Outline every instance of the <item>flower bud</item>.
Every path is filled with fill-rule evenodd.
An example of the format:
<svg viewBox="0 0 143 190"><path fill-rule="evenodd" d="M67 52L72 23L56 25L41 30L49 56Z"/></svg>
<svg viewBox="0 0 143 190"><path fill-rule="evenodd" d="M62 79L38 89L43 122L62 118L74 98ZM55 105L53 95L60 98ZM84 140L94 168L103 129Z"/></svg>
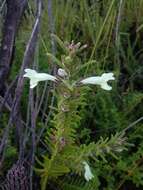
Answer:
<svg viewBox="0 0 143 190"><path fill-rule="evenodd" d="M63 78L67 76L68 75L66 71L63 69L59 68L58 71L58 73L57 74L61 77Z"/></svg>

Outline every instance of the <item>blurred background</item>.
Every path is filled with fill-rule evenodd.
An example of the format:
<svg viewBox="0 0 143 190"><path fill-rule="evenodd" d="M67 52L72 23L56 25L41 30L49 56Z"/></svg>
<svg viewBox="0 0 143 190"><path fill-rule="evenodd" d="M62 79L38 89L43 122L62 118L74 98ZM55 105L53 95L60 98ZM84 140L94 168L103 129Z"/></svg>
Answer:
<svg viewBox="0 0 143 190"><path fill-rule="evenodd" d="M46 53L49 52L60 59L63 52L51 34L54 33L64 42L71 42L72 40L76 43L87 44L87 48L82 51L77 57L77 67L81 71L76 74L76 79L95 75L99 75L104 72L114 72L116 80L112 84L113 88L111 92L107 92L103 90L93 87L92 91L88 95L86 109L79 109L80 114L83 116L79 126L77 135L80 143L88 144L93 141L97 142L101 136L106 138L129 127L125 134L128 138L128 142L134 144L125 151L120 154L116 160L109 156L106 162L102 161L91 164L95 177L91 182L87 183L80 178L71 175L63 177L57 182L58 186L53 180L49 184L48 189L73 190L139 190L143 189L143 93L143 0L43 0L40 5L40 1L4 0L0 0L0 7L0 65L0 136L1 140L0 153L1 157L0 172L0 180L2 184L7 175L8 180L11 172L16 176L13 164L22 158L24 158L32 160L32 155L40 156L46 149L44 146L45 131L40 132L43 126L48 126L52 117L53 107L56 101L51 92L52 84L42 83L36 90L34 96L29 90L29 84L27 80L24 86L20 86L20 82L24 82L21 76L22 70L22 65L26 64L42 72L52 73L56 72L57 66L55 62L47 57ZM31 131L28 126L31 115L29 110L31 96L37 104L38 115L36 119L36 131L35 135L39 140L38 150L31 154L32 149L30 141ZM33 176L34 185L33 189L40 189L39 176L31 173ZM26 126L23 131L17 126ZM21 175L22 167L17 175ZM22 153L25 148L26 154ZM6 141L8 146L4 145Z"/></svg>

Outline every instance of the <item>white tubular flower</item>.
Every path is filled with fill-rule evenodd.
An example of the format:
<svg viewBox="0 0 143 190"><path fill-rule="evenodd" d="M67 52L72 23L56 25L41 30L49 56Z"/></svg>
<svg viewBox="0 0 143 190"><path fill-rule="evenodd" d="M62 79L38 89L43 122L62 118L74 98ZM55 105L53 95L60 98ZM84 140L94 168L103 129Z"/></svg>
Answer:
<svg viewBox="0 0 143 190"><path fill-rule="evenodd" d="M109 85L108 84L107 82L110 80L115 80L115 77L113 75L115 74L111 73L105 73L100 76L95 76L86 78L80 81L80 83L85 84L91 84L100 85L102 89L107 90L108 90L108 91L112 89L113 88Z"/></svg>
<svg viewBox="0 0 143 190"><path fill-rule="evenodd" d="M26 72L23 76L24 77L26 77L30 79L30 88L35 88L33 87L37 86L38 82L43 81L50 80L55 82L57 79L56 77L49 74L43 73L38 73L34 70L30 69L25 69L25 73Z"/></svg>
<svg viewBox="0 0 143 190"><path fill-rule="evenodd" d="M57 74L61 77L66 77L68 75L66 71L64 69L60 68L59 67Z"/></svg>
<svg viewBox="0 0 143 190"><path fill-rule="evenodd" d="M85 171L84 176L86 180L87 181L91 180L94 176L92 173L88 164L85 160L84 163L83 161Z"/></svg>

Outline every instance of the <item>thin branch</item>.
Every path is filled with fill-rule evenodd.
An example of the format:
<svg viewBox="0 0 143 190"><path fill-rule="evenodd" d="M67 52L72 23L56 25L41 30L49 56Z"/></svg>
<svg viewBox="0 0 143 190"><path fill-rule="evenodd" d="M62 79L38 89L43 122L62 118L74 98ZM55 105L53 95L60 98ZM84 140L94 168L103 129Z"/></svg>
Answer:
<svg viewBox="0 0 143 190"><path fill-rule="evenodd" d="M6 105L10 94L10 92L16 83L17 82L18 76L16 76L16 77L11 83L8 87L8 88L4 96L5 97L1 97L0 112L0 117L1 117L3 106L5 106L5 103Z"/></svg>
<svg viewBox="0 0 143 190"><path fill-rule="evenodd" d="M3 0L3 1L0 8L0 14L2 12L4 7L6 3L6 0Z"/></svg>
<svg viewBox="0 0 143 190"><path fill-rule="evenodd" d="M12 58L14 54L14 50L15 38L16 34L20 21L22 15L26 5L27 1L28 0L6 0L7 8L7 12L4 25L3 32L3 36L0 51L0 82L1 80L0 87L0 92L1 94L4 93L4 86L5 81L8 76L12 62Z"/></svg>
<svg viewBox="0 0 143 190"><path fill-rule="evenodd" d="M47 82L44 87L44 89L42 93L42 97L40 103L39 102L38 112L39 112L44 100L44 95L47 94L48 94L46 97L44 106L43 110L43 114L42 119L44 118L44 115L47 109L47 105L49 97L49 89L50 91L51 87L55 88L55 84L50 84L50 86L47 90ZM49 29L51 34L54 33L55 33L55 26L54 22L55 23L53 14L52 9L52 0L48 0L48 15L49 25ZM39 138L38 136L37 143L38 143L47 126L47 124L49 120L52 113L52 112L51 108L50 110L47 117L45 124L45 125L41 130L39 133ZM52 35L51 37L51 50L53 55L57 54L56 53L56 44L54 39ZM57 71L57 69L56 64L55 66L52 62L53 68L52 66L51 73L52 71L55 75ZM55 97L53 96L52 96L50 105L51 107L53 106L55 101Z"/></svg>
<svg viewBox="0 0 143 190"><path fill-rule="evenodd" d="M119 29L121 21L122 12L123 4L123 0L120 0L119 5L118 13L117 18L116 28L115 35L115 40L117 46L119 42Z"/></svg>
<svg viewBox="0 0 143 190"><path fill-rule="evenodd" d="M18 81L17 87L15 91L15 95L12 107L12 109L9 120L8 124L5 130L1 141L0 148L0 157L3 152L6 145L6 140L8 139L9 131L11 124L17 117L19 110L20 101L22 96L24 85L24 80L23 76L24 72L24 69L29 66L33 57L35 50L37 39L38 34L39 30L39 26L41 13L41 3L39 3L38 12L33 29L25 51L23 60L19 76Z"/></svg>
<svg viewBox="0 0 143 190"><path fill-rule="evenodd" d="M36 143L36 127L37 109L36 111L37 105L35 104L34 106L34 97L33 90L30 90L30 100L31 116L31 123L32 137L32 141L30 157L30 164L31 162L30 169L30 190L34 189L33 188L33 166L35 161L35 157ZM42 2L41 0L37 0L37 17L39 17L40 19L41 15L42 7ZM39 21L38 28L38 32L39 34L40 23ZM35 49L36 51L36 48Z"/></svg>
<svg viewBox="0 0 143 190"><path fill-rule="evenodd" d="M34 104L34 101L33 90L30 90L30 98L31 114L31 122L32 138L31 152L30 159L30 164L31 162L30 167L30 190L34 189L33 188L32 180L33 174L33 167L35 160L34 158L35 156L36 139L36 131L35 133L36 127L36 112Z"/></svg>
<svg viewBox="0 0 143 190"><path fill-rule="evenodd" d="M141 117L129 125L129 126L124 129L123 128L123 132L127 132L128 130L132 128L136 125L143 120L143 116Z"/></svg>
<svg viewBox="0 0 143 190"><path fill-rule="evenodd" d="M117 50L117 63L119 63L119 57L120 43L120 34L119 33L121 20L122 16L123 4L123 0L120 0L119 5L117 19L115 31L115 43Z"/></svg>

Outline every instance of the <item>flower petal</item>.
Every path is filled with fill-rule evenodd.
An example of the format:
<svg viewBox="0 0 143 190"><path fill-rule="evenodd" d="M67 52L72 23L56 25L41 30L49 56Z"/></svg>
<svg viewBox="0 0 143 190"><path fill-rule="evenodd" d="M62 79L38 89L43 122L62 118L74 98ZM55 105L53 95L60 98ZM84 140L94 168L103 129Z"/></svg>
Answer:
<svg viewBox="0 0 143 190"><path fill-rule="evenodd" d="M30 69L25 69L25 73L26 72L23 76L24 77L26 77L30 79L30 88L35 88L33 87L37 86L38 82L43 81L50 80L56 82L54 81L59 80L54 76L49 74L43 73L38 73L34 70Z"/></svg>
<svg viewBox="0 0 143 190"><path fill-rule="evenodd" d="M112 88L111 86L106 83L108 82L106 82L102 84L101 83L101 87L102 89L110 91Z"/></svg>
<svg viewBox="0 0 143 190"><path fill-rule="evenodd" d="M94 176L92 173L88 164L85 160L84 163L83 161L85 171L84 176L87 181L91 180Z"/></svg>
<svg viewBox="0 0 143 190"><path fill-rule="evenodd" d="M80 81L80 83L85 84L91 84L100 85L102 89L107 90L111 90L112 88L111 86L106 83L110 80L115 80L115 77L113 75L115 74L111 73L104 73L100 76L95 76L86 78Z"/></svg>
<svg viewBox="0 0 143 190"><path fill-rule="evenodd" d="M60 68L59 67L57 74L61 77L66 77L68 75L66 71L64 69Z"/></svg>
<svg viewBox="0 0 143 190"><path fill-rule="evenodd" d="M83 84L96 84L100 82L100 78L102 77L89 77L87 78L86 78L81 81L79 81Z"/></svg>
<svg viewBox="0 0 143 190"><path fill-rule="evenodd" d="M55 81L58 79L54 76L49 74L43 73L36 73L38 74L34 77L38 79L36 80L43 81L48 80Z"/></svg>
<svg viewBox="0 0 143 190"><path fill-rule="evenodd" d="M35 81L31 79L30 82L30 88L32 89L38 85L38 81Z"/></svg>
<svg viewBox="0 0 143 190"><path fill-rule="evenodd" d="M104 73L100 76L106 81L113 80L115 80L115 77L113 75L115 74L111 73Z"/></svg>
<svg viewBox="0 0 143 190"><path fill-rule="evenodd" d="M28 77L28 78L32 77L38 73L34 70L30 69L25 69L24 72L25 70L25 75L24 73L23 77Z"/></svg>

